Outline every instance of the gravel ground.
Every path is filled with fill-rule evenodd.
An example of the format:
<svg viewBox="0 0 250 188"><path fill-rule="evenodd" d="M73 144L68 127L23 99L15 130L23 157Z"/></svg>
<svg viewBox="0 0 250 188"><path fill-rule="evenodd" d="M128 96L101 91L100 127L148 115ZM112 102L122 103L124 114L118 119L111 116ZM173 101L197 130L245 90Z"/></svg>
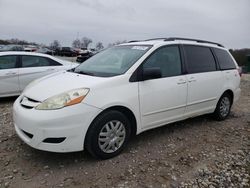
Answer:
<svg viewBox="0 0 250 188"><path fill-rule="evenodd" d="M233 107L232 112L228 119L221 122L215 121L209 116L203 116L172 124L146 132L134 138L122 154L115 158L103 161L94 160L87 152L81 152L62 154L52 153L39 151L31 148L22 142L17 136L14 131L12 119L12 105L15 98L0 99L0 187L101 187L195 187L199 188L204 187L250 187L250 106L250 75L244 75L242 79L242 95L240 99Z"/></svg>

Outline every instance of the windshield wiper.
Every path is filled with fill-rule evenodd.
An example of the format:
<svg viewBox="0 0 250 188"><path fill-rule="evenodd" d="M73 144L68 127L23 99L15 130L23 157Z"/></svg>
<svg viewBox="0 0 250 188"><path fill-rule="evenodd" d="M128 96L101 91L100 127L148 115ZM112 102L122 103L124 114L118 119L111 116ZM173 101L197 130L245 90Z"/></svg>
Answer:
<svg viewBox="0 0 250 188"><path fill-rule="evenodd" d="M94 73L83 71L78 71L74 73L76 73L86 75L94 76Z"/></svg>

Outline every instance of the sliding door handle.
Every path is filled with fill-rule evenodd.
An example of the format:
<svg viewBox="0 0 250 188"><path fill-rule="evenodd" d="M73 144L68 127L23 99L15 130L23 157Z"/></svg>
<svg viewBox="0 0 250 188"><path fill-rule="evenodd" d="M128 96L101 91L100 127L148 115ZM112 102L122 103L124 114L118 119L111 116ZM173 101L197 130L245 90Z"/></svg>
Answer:
<svg viewBox="0 0 250 188"><path fill-rule="evenodd" d="M10 76L8 75L16 75L18 73L13 72L9 72L4 75Z"/></svg>
<svg viewBox="0 0 250 188"><path fill-rule="evenodd" d="M188 82L195 82L197 80L193 77L189 78Z"/></svg>
<svg viewBox="0 0 250 188"><path fill-rule="evenodd" d="M178 85L183 84L187 83L186 82L186 80L182 79L180 79L177 83Z"/></svg>

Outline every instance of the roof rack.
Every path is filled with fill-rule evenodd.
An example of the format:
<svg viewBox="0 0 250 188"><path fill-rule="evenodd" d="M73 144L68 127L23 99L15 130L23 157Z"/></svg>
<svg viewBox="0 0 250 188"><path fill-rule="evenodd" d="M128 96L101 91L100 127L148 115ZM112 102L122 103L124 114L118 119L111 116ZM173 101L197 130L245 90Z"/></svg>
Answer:
<svg viewBox="0 0 250 188"><path fill-rule="evenodd" d="M218 43L214 42L212 42L204 40L197 39L185 38L171 37L169 38L165 38L164 41L168 41L183 40L190 41L194 41L198 43L208 43L216 45L221 47L225 47L224 46Z"/></svg>
<svg viewBox="0 0 250 188"><path fill-rule="evenodd" d="M171 37L167 38L153 38L145 40L134 40L127 42L129 43L136 42L149 41L156 40L171 41L179 40L190 41L194 41L198 43L207 43L216 45L220 47L224 47L224 46L218 43L204 40L196 39L188 38L174 37Z"/></svg>
<svg viewBox="0 0 250 188"><path fill-rule="evenodd" d="M132 41L128 41L127 43L140 42L142 41L140 40L130 40Z"/></svg>
<svg viewBox="0 0 250 188"><path fill-rule="evenodd" d="M139 42L147 41L158 40L164 40L168 38L150 38L152 39L140 40L134 40L128 41L128 43Z"/></svg>
<svg viewBox="0 0 250 188"><path fill-rule="evenodd" d="M164 40L168 38L150 38L152 39L143 40L146 41L159 40Z"/></svg>

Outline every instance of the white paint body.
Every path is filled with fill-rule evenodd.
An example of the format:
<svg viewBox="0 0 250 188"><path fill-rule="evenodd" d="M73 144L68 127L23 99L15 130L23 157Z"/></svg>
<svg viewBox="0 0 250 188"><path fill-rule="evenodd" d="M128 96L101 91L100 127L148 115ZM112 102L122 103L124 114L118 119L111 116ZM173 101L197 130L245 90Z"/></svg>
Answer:
<svg viewBox="0 0 250 188"><path fill-rule="evenodd" d="M75 67L79 65L80 64L70 62L68 61L61 60L52 56L44 54L29 52L0 52L0 57L5 56L33 56L44 57L55 61L62 65L56 66L52 66L30 67L20 67L8 69L0 69L0 97L2 97L15 96L20 95L23 90L28 84L34 80L53 73L58 71L67 70Z"/></svg>
<svg viewBox="0 0 250 188"><path fill-rule="evenodd" d="M214 112L217 103L223 92L229 89L234 93L234 102L239 99L240 91L240 77L237 70L219 71L193 74L189 74L159 79L136 82L130 82L129 80L132 74L143 61L154 51L161 46L171 44L179 44L179 42L162 42L152 41L150 42L142 42L138 44L151 44L154 46L145 54L125 73L119 76L104 78L77 74L69 72L57 73L41 79L27 88L15 102L14 107L14 122L16 131L20 138L29 145L37 149L56 152L69 152L83 150L86 133L92 121L105 109L116 106L122 106L131 110L136 118L137 129L136 133L138 134L146 130L161 126L173 122L200 115ZM45 110L25 109L20 105L20 101L24 96L41 102L50 97L77 88L89 88L90 90L88 94L82 103L56 110ZM66 137L64 142L57 144L48 144L41 141L49 137ZM21 130L34 134L32 139L28 138ZM189 44L197 44L194 42L186 42ZM207 44L199 44L206 46L212 46Z"/></svg>

